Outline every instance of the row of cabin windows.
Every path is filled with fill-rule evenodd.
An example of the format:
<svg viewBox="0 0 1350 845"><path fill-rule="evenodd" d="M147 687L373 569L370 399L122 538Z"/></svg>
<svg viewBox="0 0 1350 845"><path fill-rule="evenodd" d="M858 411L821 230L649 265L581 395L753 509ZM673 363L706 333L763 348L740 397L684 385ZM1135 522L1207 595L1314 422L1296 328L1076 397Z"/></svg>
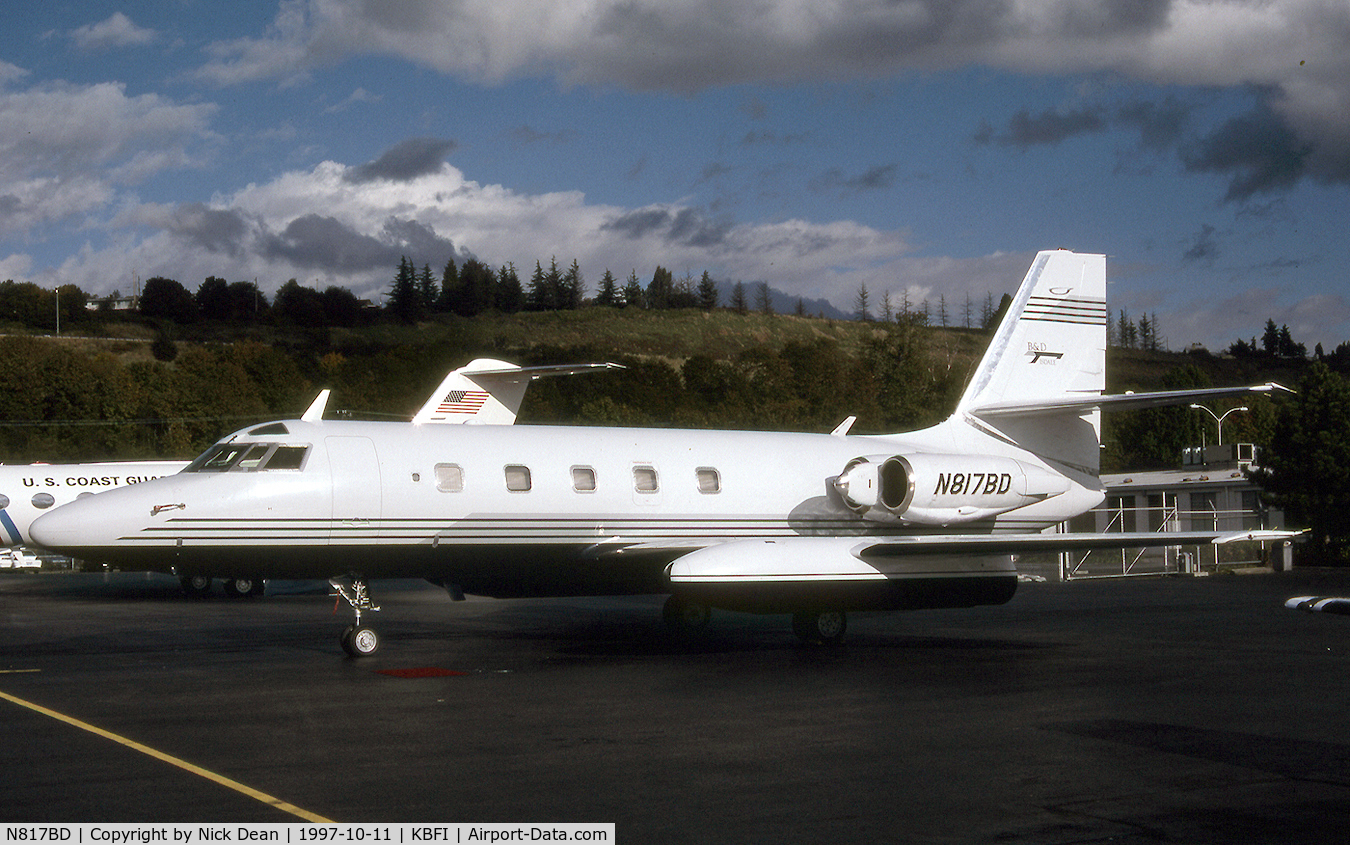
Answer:
<svg viewBox="0 0 1350 845"><path fill-rule="evenodd" d="M464 490L464 470L459 464L435 464L435 476L437 489L442 492L457 493ZM531 470L525 465L506 465L504 469L506 489L511 492L529 492L532 488ZM660 491L658 472L654 467L644 465L633 467L633 485L636 492L644 494L654 494ZM579 493L591 493L597 491L597 478L595 469L589 466L573 466L571 470L572 489ZM713 467L699 467L695 471L698 492L705 494L715 494L721 492L720 473Z"/></svg>

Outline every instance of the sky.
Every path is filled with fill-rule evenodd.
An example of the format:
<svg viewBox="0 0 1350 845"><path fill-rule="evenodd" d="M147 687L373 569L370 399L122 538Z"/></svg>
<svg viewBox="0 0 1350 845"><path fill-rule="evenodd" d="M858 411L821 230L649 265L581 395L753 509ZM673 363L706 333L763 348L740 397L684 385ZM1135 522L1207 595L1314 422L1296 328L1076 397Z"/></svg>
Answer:
<svg viewBox="0 0 1350 845"><path fill-rule="evenodd" d="M769 0L728 4L719 0L265 0L129 2L12 0L0 38L0 279L77 285L90 294L129 293L136 280L165 275L194 291L207 276L254 281L270 293L292 277L311 287L343 286L375 300L388 291L402 255L439 273L448 259L514 264L526 280L537 262L578 263L592 293L605 270L647 282L658 264L675 274L768 285L850 311L864 286L871 302L946 304L949 323L960 324L965 301L1014 291L1038 249L1106 253L1111 313L1154 317L1169 348L1201 343L1217 351L1275 321L1310 349L1350 340L1350 4L1342 0Z"/></svg>

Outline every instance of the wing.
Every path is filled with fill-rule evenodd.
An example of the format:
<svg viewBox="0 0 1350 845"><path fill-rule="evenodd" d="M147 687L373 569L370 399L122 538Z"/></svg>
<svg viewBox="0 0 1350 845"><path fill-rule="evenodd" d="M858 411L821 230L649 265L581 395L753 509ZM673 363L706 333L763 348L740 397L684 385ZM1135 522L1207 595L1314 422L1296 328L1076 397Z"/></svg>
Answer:
<svg viewBox="0 0 1350 845"><path fill-rule="evenodd" d="M669 567L670 580L676 588L700 585L800 582L821 584L852 581L912 579L916 578L1001 577L1015 573L1006 556L1020 553L1096 549L1221 544L1239 541L1283 542L1295 539L1302 531L1253 530L1238 532L1213 531L1045 534L923 535L888 537L799 537L714 543L679 556ZM659 544L638 543L608 550L612 552L655 553ZM676 554L680 548L672 545L666 551ZM684 548L694 541L683 539Z"/></svg>

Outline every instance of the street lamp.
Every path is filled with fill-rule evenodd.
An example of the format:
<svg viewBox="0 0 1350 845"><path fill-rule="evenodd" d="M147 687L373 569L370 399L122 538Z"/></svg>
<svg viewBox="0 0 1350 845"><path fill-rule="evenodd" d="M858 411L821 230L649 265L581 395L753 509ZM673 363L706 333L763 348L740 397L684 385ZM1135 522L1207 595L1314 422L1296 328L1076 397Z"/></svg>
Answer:
<svg viewBox="0 0 1350 845"><path fill-rule="evenodd" d="M1221 416L1216 414L1206 406L1198 404L1192 404L1188 407L1192 409L1203 410L1216 420L1218 431L1218 445L1223 445L1222 428L1223 420L1229 415L1235 412L1241 411L1245 412L1250 410L1247 406L1241 406L1230 409Z"/></svg>

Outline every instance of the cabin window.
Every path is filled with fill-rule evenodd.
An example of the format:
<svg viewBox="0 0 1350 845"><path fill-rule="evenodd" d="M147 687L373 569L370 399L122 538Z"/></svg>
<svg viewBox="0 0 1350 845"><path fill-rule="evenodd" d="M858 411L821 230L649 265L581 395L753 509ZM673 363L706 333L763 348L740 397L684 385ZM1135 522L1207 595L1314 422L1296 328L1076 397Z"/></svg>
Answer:
<svg viewBox="0 0 1350 845"><path fill-rule="evenodd" d="M573 487L576 492L595 492L596 488L596 476L593 468L585 466L572 467L571 471Z"/></svg>
<svg viewBox="0 0 1350 845"><path fill-rule="evenodd" d="M648 466L637 466L633 470L635 490L640 493L651 494L656 493L659 489L657 472L654 467Z"/></svg>
<svg viewBox="0 0 1350 845"><path fill-rule="evenodd" d="M301 446L278 446L267 460L264 469L269 470L299 470L303 464L309 447Z"/></svg>
<svg viewBox="0 0 1350 845"><path fill-rule="evenodd" d="M529 467L521 465L507 465L505 469L506 485L509 492L528 492L531 488L531 479Z"/></svg>
<svg viewBox="0 0 1350 845"><path fill-rule="evenodd" d="M696 469L696 474L699 492L705 494L713 494L720 493L720 474L715 468L705 467Z"/></svg>
<svg viewBox="0 0 1350 845"><path fill-rule="evenodd" d="M40 492L33 496L31 502L34 507L40 509L45 509L50 507L55 504L55 499L51 494L44 492Z"/></svg>
<svg viewBox="0 0 1350 845"><path fill-rule="evenodd" d="M463 491L463 470L458 464L437 464L434 469L437 489L442 492L458 493Z"/></svg>
<svg viewBox="0 0 1350 845"><path fill-rule="evenodd" d="M0 494L0 509L6 508L10 505L10 501L7 495Z"/></svg>

